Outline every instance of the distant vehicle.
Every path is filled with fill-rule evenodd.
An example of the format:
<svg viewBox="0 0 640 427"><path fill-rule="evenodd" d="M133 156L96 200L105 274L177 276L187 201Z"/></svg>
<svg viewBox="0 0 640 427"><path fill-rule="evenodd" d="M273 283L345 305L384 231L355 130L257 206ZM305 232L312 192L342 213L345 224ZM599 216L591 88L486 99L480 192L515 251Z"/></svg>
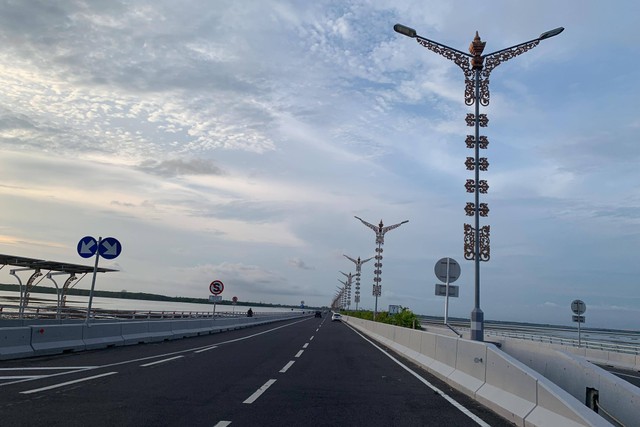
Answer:
<svg viewBox="0 0 640 427"><path fill-rule="evenodd" d="M319 311L315 311L315 317L317 318L321 318L322 316L322 315L321 311L317 310Z"/></svg>
<svg viewBox="0 0 640 427"><path fill-rule="evenodd" d="M334 321L341 321L341 315L338 313L333 313L332 316L331 320Z"/></svg>

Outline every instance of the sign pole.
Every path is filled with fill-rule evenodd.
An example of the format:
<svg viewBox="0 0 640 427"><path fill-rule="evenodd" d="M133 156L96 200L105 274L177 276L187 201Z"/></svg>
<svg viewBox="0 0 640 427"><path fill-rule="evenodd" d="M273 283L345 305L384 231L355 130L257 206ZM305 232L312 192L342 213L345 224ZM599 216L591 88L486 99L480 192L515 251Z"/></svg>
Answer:
<svg viewBox="0 0 640 427"><path fill-rule="evenodd" d="M96 250L95 256L96 258L94 266L92 282L91 288L90 290L88 306L86 319L86 323L89 323L92 304L93 294L95 286L97 272L98 264L100 256L99 251ZM99 237L98 242L98 249L102 241L102 237Z"/></svg>
<svg viewBox="0 0 640 427"><path fill-rule="evenodd" d="M448 317L449 295L449 286L450 264L450 258L447 257L446 278L445 287L446 285L445 298L445 308L444 325L448 324Z"/></svg>

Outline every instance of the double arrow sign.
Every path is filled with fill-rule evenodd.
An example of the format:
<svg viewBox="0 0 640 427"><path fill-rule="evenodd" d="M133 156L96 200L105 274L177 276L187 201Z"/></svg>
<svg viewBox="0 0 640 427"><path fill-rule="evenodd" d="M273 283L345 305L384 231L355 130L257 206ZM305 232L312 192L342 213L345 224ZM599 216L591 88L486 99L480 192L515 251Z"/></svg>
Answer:
<svg viewBox="0 0 640 427"><path fill-rule="evenodd" d="M102 257L106 259L113 259L119 256L122 249L120 242L116 239L112 237L108 237L103 239L101 238L97 241L91 236L85 236L78 242L77 249L79 255L84 258L91 258L97 253Z"/></svg>

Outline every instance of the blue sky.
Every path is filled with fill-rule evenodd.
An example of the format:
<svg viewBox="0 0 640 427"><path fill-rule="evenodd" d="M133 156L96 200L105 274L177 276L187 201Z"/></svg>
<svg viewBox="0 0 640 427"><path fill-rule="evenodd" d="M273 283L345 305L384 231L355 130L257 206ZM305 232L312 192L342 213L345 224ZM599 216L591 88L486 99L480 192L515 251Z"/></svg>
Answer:
<svg viewBox="0 0 640 427"><path fill-rule="evenodd" d="M482 133L489 138L486 202L492 211L482 223L491 225L491 261L481 264L481 306L487 319L571 324L570 301L580 298L587 304L587 326L640 329L639 245L640 209L637 99L640 95L637 73L640 5L636 2L558 1L457 1L150 1L37 1L0 1L0 253L86 264L75 251L83 235L118 237L124 247L120 257L100 264L121 271L98 277L97 288L206 298L211 280L223 280L226 299L329 305L344 272L354 271L344 255L366 258L374 255L374 233L354 218L354 214L372 223L411 221L386 235L380 307L398 303L422 314L443 315L444 298L434 296L434 264L440 257L451 256L461 264L460 297L450 302L450 316L468 317L473 305L473 263L463 259L464 205L472 200L463 185L472 174L465 169L467 125L463 74L456 65L393 31L395 22L415 28L420 35L465 51L478 30L489 53L533 38L561 25L566 31L496 68L491 75L491 104L482 110L491 120ZM363 265L361 307L372 308L373 262ZM0 281L15 283L4 268ZM89 278L77 285L89 288Z"/></svg>

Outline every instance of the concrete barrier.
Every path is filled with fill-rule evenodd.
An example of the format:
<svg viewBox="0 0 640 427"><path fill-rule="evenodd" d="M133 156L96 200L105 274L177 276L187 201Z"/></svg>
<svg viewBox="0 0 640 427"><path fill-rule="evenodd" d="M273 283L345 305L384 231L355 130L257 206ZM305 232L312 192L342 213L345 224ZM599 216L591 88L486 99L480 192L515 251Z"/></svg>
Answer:
<svg viewBox="0 0 640 427"><path fill-rule="evenodd" d="M609 419L605 413L615 414L615 418L624 425L640 425L640 394L640 389L595 365L579 354L585 354L592 358L604 356L600 349L597 353L586 351L566 352L557 350L567 346L537 346L528 341L508 339L503 341L502 346L503 350L553 382L578 400L583 402L587 401L588 389L598 392L598 406L603 417Z"/></svg>
<svg viewBox="0 0 640 427"><path fill-rule="evenodd" d="M119 323L121 330L124 345L132 345L150 342L149 330L148 321L134 321L132 322L125 322Z"/></svg>
<svg viewBox="0 0 640 427"><path fill-rule="evenodd" d="M534 370L490 344L420 331L411 332L421 334L421 338L409 336L399 327L378 324L374 322L343 316L343 320L360 331L383 343L394 350L424 367L428 371L517 425L525 427L542 426L611 426L608 422L557 385ZM415 352L415 347L420 340L420 352ZM395 333L389 330L395 328Z"/></svg>
<svg viewBox="0 0 640 427"><path fill-rule="evenodd" d="M59 354L64 352L85 350L85 344L83 338L83 324L75 324L73 325L38 325L30 326L31 330L31 345L34 350L35 355Z"/></svg>
<svg viewBox="0 0 640 427"><path fill-rule="evenodd" d="M0 360L25 357L29 357L34 355L34 351L31 345L31 327L11 327L0 329Z"/></svg>
<svg viewBox="0 0 640 427"><path fill-rule="evenodd" d="M178 320L172 321L172 326L173 338L176 339L207 334L211 333L211 325L212 321L205 320L201 319L195 319L191 320Z"/></svg>
<svg viewBox="0 0 640 427"><path fill-rule="evenodd" d="M159 342L174 339L173 329L172 328L173 324L173 320L157 320L153 321L148 321L148 342Z"/></svg>
<svg viewBox="0 0 640 427"><path fill-rule="evenodd" d="M155 342L242 328L308 316L287 313L286 315L278 314L267 316L262 315L251 318L242 317L234 318L167 320L147 320L118 322L108 321L95 321L87 325L81 320L62 324L56 319L53 324L43 324L27 326L5 327L0 328L0 359L2 360L75 351L108 347L114 345L128 345L151 342Z"/></svg>
<svg viewBox="0 0 640 427"><path fill-rule="evenodd" d="M124 341L122 335L122 328L120 323L100 323L96 324L83 325L83 340L87 350L92 349L105 348L113 346L120 346L124 344Z"/></svg>

